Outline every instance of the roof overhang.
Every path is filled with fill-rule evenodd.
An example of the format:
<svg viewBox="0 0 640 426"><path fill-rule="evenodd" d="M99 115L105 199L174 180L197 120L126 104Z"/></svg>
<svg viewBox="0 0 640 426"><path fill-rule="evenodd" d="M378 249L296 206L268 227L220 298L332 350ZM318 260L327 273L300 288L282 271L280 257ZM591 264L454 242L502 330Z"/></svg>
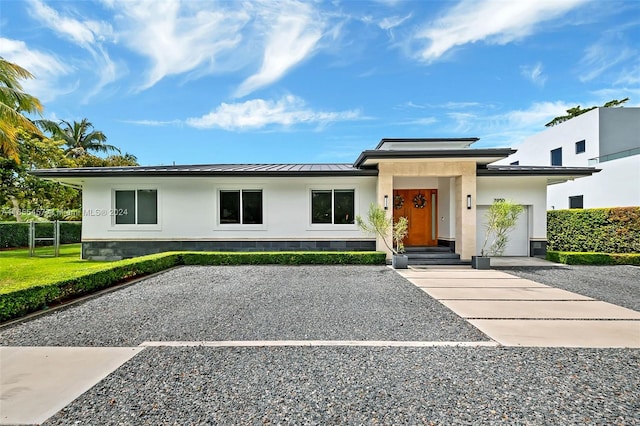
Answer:
<svg viewBox="0 0 640 426"><path fill-rule="evenodd" d="M591 167L572 167L550 166L526 166L504 165L489 165L485 167L478 167L477 172L477 177L495 177L518 176L530 177L534 176L539 177L546 177L548 185L561 183L578 178L590 176L594 173L600 172L602 170Z"/></svg>
<svg viewBox="0 0 640 426"><path fill-rule="evenodd" d="M486 165L507 157L517 151L510 148L498 148L476 149L463 148L461 149L445 149L423 150L369 150L363 151L353 165L355 168L368 167L372 167L383 161L396 161L441 160L454 161L458 160L473 161L480 165Z"/></svg>

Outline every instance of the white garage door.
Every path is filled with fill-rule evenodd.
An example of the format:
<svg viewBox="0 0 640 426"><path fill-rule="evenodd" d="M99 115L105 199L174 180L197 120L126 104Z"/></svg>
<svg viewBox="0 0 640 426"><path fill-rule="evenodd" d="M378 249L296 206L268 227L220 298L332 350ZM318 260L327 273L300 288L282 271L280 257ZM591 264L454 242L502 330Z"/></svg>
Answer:
<svg viewBox="0 0 640 426"><path fill-rule="evenodd" d="M515 227L509 234L509 238L503 256L529 256L529 243L528 226L529 220L528 209L526 205L524 210L520 215L517 223ZM477 247L477 253L479 254L485 239L486 225L486 213L490 206L477 206L477 235L476 239ZM492 240L491 237L487 245L487 251Z"/></svg>

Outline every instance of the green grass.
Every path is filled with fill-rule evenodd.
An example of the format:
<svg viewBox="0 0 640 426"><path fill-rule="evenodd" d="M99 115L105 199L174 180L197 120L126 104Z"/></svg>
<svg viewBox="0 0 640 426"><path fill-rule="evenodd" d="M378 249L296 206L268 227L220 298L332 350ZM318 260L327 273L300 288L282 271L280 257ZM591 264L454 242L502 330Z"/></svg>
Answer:
<svg viewBox="0 0 640 426"><path fill-rule="evenodd" d="M21 249L0 251L0 294L8 293L35 286L44 285L81 276L88 273L112 268L117 262L105 262L80 260L81 244L61 245L59 257L29 257L29 249ZM36 253L41 255L46 254L53 254L53 249L47 248L38 248Z"/></svg>

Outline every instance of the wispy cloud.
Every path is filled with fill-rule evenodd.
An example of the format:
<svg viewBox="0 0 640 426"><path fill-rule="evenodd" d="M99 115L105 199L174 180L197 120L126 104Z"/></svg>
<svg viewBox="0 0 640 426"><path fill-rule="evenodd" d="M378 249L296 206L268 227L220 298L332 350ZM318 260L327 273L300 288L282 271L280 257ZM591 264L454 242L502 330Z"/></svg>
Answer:
<svg viewBox="0 0 640 426"><path fill-rule="evenodd" d="M269 25L270 29L265 42L264 53L261 66L258 72L248 78L240 85L235 94L236 97L243 97L260 88L277 81L293 67L312 55L322 35L326 25L324 19L308 4L293 2L286 2L283 7L273 11L269 11L262 16Z"/></svg>
<svg viewBox="0 0 640 426"><path fill-rule="evenodd" d="M228 8L224 9L216 4L205 2L195 2L165 1L159 2L112 0L108 4L119 16L117 30L122 43L138 54L149 59L151 63L149 70L144 73L144 81L140 83L138 90L144 90L153 86L165 77L192 72L210 73L220 71L219 61L221 56L230 54L242 39L241 30L250 19L250 15L240 7L236 8L234 3L230 3Z"/></svg>
<svg viewBox="0 0 640 426"><path fill-rule="evenodd" d="M92 20L79 20L62 14L45 4L40 0L29 0L30 7L29 11L35 19L47 26L59 36L81 47L91 54L93 61L88 67L97 73L97 81L94 88L88 91L85 101L102 90L104 86L116 80L118 72L116 66L103 46L105 40L113 38L113 30L110 24L104 22Z"/></svg>
<svg viewBox="0 0 640 426"><path fill-rule="evenodd" d="M506 44L525 37L533 33L539 24L559 17L587 1L583 0L546 1L528 0L513 1L495 0L463 0L438 19L425 25L416 33L415 37L418 41L427 40L426 46L420 49L417 56L422 61L431 62L439 58L453 48L467 44L482 41L493 44Z"/></svg>
<svg viewBox="0 0 640 426"><path fill-rule="evenodd" d="M487 113L485 109L479 108L468 111L454 111L446 114L452 123L446 123L447 127L452 129L457 133L479 135L483 138L476 146L514 146L527 136L544 130L544 124L556 116L565 114L567 109L576 105L560 101L553 102L542 102L534 103L527 108L502 112Z"/></svg>
<svg viewBox="0 0 640 426"><path fill-rule="evenodd" d="M524 77L532 82L537 85L542 87L546 84L547 76L542 73L543 65L539 62L534 65L525 65L521 67L521 73Z"/></svg>
<svg viewBox="0 0 640 426"><path fill-rule="evenodd" d="M640 85L640 63L631 65L630 67L623 69L615 82L616 85Z"/></svg>
<svg viewBox="0 0 640 426"><path fill-rule="evenodd" d="M596 43L591 45L585 50L585 54L580 63L580 81L585 82L590 81L598 77L606 71L616 67L629 59L637 57L638 53L637 50L625 46L623 42L614 35L610 33Z"/></svg>
<svg viewBox="0 0 640 426"><path fill-rule="evenodd" d="M23 81L23 87L25 91L36 96L43 102L47 102L62 94L68 93L74 89L76 85L69 85L65 86L60 83L60 77L68 75L73 71L71 67L58 58L50 54L29 48L25 42L0 37L0 56L13 63L18 64L32 73L35 78Z"/></svg>
<svg viewBox="0 0 640 426"><path fill-rule="evenodd" d="M61 14L52 8L45 4L40 0L30 0L30 13L37 19L63 37L82 47L89 49L97 42L102 40L113 35L113 31L111 27L108 23L92 20L87 20L81 21Z"/></svg>
<svg viewBox="0 0 640 426"><path fill-rule="evenodd" d="M239 103L222 103L213 111L200 117L189 118L184 122L189 126L202 129L217 128L231 131L240 130L250 130L261 129L271 125L277 125L286 127L298 124L308 124L323 125L331 122L357 120L363 118L360 112L356 110L337 112L315 111L307 107L302 99L289 95L277 100L254 99Z"/></svg>

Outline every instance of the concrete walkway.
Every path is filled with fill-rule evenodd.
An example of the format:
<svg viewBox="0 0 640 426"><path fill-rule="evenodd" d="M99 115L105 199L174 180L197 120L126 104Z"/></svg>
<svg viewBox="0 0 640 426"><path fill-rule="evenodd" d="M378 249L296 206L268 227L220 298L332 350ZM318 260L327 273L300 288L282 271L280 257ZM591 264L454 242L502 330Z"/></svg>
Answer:
<svg viewBox="0 0 640 426"><path fill-rule="evenodd" d="M414 268L398 273L476 327L492 339L504 346L614 348L640 348L640 312L597 300L571 292L551 287L495 270L484 271L467 268Z"/></svg>

